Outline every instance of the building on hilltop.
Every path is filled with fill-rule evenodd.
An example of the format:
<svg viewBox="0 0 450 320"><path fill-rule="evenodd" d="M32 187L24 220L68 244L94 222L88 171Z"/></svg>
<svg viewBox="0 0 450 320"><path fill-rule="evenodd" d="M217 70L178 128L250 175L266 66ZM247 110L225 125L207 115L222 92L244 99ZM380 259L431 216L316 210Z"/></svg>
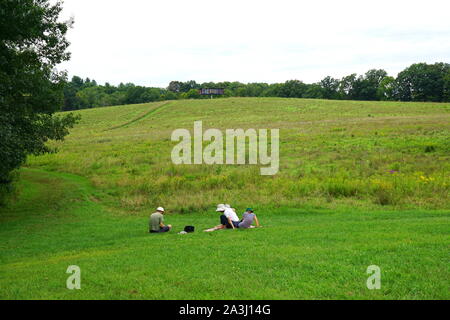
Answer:
<svg viewBox="0 0 450 320"><path fill-rule="evenodd" d="M204 95L223 95L224 93L224 89L222 88L203 88L199 89L199 94Z"/></svg>

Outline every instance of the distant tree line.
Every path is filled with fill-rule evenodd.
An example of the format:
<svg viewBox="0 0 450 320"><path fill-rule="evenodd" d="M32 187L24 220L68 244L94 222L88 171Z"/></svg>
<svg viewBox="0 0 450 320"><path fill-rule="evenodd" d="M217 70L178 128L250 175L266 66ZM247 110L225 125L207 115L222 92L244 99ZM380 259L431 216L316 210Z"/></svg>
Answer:
<svg viewBox="0 0 450 320"><path fill-rule="evenodd" d="M410 66L398 74L396 78L389 76L384 69L373 69L368 71L363 75L352 74L339 79L328 76L316 83L307 84L299 80L290 80L283 83L269 84L265 83L215 82L198 83L193 80L185 82L177 81L172 81L167 88L161 88L138 86L130 83L113 86L108 83L104 85L98 85L95 80L85 79L75 76L66 85L64 89L64 110L72 110L106 106L141 103L165 100L209 98L199 94L198 89L203 88L224 88L224 97L276 97L299 98L336 99L349 100L414 101L450 102L450 63L438 63L432 64L418 63Z"/></svg>

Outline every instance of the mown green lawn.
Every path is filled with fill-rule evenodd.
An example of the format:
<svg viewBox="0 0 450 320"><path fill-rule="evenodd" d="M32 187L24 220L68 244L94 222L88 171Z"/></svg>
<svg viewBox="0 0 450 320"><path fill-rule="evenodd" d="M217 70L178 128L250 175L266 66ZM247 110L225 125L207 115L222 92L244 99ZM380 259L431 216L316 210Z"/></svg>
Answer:
<svg viewBox="0 0 450 320"><path fill-rule="evenodd" d="M0 209L0 299L449 299L449 248L450 212L443 210L374 210L370 211L341 209L286 208L270 209L259 208L257 213L264 228L249 230L228 230L206 233L200 230L217 224L218 217L213 208L189 214L169 214L165 221L174 225L174 231L167 234L155 235L146 233L149 210L134 214L107 206L99 201L104 195L84 178L69 174L42 171L37 169L22 169L16 197L8 207ZM67 290L66 284L68 265L78 265L81 269L81 290ZM369 290L366 286L368 265L378 265L381 269L381 290ZM195 225L197 232L186 235L176 234L187 224Z"/></svg>

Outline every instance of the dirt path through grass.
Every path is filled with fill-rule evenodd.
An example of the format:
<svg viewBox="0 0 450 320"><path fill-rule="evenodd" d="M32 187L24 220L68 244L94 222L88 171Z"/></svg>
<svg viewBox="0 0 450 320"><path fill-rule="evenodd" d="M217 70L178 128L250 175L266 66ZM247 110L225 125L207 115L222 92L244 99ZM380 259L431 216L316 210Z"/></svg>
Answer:
<svg viewBox="0 0 450 320"><path fill-rule="evenodd" d="M162 104L157 107L145 112L137 117L131 120L119 125L103 130L105 131L109 131L117 129L126 127L146 118L160 111L166 107L171 103L169 102L163 102Z"/></svg>

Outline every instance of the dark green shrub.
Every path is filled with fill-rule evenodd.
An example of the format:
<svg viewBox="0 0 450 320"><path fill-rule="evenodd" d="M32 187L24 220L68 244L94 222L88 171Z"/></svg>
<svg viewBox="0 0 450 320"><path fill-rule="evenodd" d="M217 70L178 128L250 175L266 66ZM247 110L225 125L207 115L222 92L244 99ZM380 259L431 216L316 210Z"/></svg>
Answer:
<svg viewBox="0 0 450 320"><path fill-rule="evenodd" d="M425 153L435 152L436 151L436 147L432 145L427 145L424 150Z"/></svg>

